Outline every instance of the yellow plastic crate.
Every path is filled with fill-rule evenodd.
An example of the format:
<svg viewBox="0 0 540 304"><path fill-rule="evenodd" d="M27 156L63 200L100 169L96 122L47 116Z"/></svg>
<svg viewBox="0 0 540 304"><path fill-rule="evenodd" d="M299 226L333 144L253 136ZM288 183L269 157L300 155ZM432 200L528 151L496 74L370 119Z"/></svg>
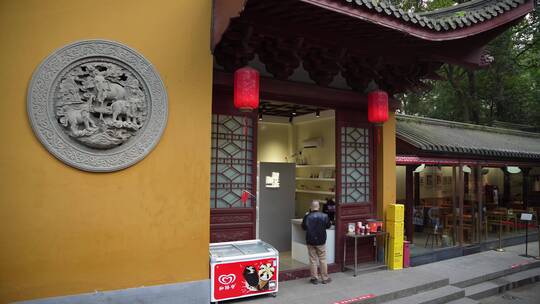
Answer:
<svg viewBox="0 0 540 304"><path fill-rule="evenodd" d="M401 222L405 221L404 220L404 205L402 204L391 204L387 206L386 215L386 221Z"/></svg>
<svg viewBox="0 0 540 304"><path fill-rule="evenodd" d="M393 270L402 269L403 267L403 239L398 239L390 238L388 246L387 261L389 269Z"/></svg>
<svg viewBox="0 0 540 304"><path fill-rule="evenodd" d="M403 239L404 233L404 224L403 222L399 222L387 221L386 224L386 231L390 234L390 238L399 239Z"/></svg>
<svg viewBox="0 0 540 304"><path fill-rule="evenodd" d="M390 240L390 244L388 244L388 249L389 253L396 252L400 252L398 253L403 254L403 241L394 241Z"/></svg>
<svg viewBox="0 0 540 304"><path fill-rule="evenodd" d="M401 248L401 251L403 248L403 239L398 239L390 238L389 241L388 248Z"/></svg>
<svg viewBox="0 0 540 304"><path fill-rule="evenodd" d="M388 263L388 268L391 270L398 270L403 268L403 257L396 257L392 258L389 258Z"/></svg>

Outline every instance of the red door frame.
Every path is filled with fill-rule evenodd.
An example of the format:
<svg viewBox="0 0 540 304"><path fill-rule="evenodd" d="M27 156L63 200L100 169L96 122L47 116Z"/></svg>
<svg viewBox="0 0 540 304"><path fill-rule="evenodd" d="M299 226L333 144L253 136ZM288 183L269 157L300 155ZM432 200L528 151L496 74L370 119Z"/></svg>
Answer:
<svg viewBox="0 0 540 304"><path fill-rule="evenodd" d="M359 221L366 222L367 219L376 218L377 211L376 196L376 157L377 149L374 139L374 134L375 128L367 120L367 113L360 111L343 110L337 109L336 114L336 199L337 203L336 230L336 262L343 263L343 251L346 231L349 223L355 223ZM342 188L342 177L341 146L341 127L355 127L368 129L370 134L369 138L370 152L369 161L370 165L370 197L368 203L340 203L340 196ZM358 261L365 262L374 260L373 240L369 239L360 240L358 246L359 251ZM352 243L347 246L347 252L348 262L353 260L354 245Z"/></svg>
<svg viewBox="0 0 540 304"><path fill-rule="evenodd" d="M336 137L335 145L336 157L336 199L337 203L336 226L336 263L342 264L344 237L348 223L376 217L377 212L376 197L376 158L377 148L374 143L374 126L368 123L366 111L367 101L366 96L356 92L326 88L314 85L269 79L261 79L261 98L301 104L306 104L320 106L324 108L333 108L336 113L335 127ZM370 200L368 204L355 203L339 204L339 196L341 189L341 157L341 137L340 131L343 126L359 127L368 128L370 132ZM216 241L241 240L255 237L256 227L256 202L249 208L211 209L210 229L212 242ZM219 71L214 71L212 113L251 117L253 122L254 139L253 159L254 167L252 193L256 193L257 161L257 113L244 113L237 110L233 107L233 75ZM359 244L359 253L359 261L368 261L373 260L374 256L372 241L368 241Z"/></svg>

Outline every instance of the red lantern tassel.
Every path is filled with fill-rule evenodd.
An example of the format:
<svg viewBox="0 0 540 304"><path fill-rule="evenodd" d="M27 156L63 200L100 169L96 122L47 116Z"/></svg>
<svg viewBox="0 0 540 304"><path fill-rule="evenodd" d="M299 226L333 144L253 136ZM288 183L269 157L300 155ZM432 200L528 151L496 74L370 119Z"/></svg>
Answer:
<svg viewBox="0 0 540 304"><path fill-rule="evenodd" d="M248 199L249 197L249 192L248 192L244 190L242 193L241 198L241 200L245 208Z"/></svg>

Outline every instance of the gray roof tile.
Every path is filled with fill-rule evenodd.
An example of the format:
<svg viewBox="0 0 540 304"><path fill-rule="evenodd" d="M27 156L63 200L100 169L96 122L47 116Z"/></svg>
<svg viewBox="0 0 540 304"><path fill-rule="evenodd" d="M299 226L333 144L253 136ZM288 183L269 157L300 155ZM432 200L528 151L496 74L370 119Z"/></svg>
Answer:
<svg viewBox="0 0 540 304"><path fill-rule="evenodd" d="M343 0L363 9L373 10L380 14L394 17L416 25L422 27L437 31L451 31L465 27L469 27L479 22L489 20L519 6L519 5L531 0L473 0L446 8L436 10L429 12L420 13L406 12L383 0Z"/></svg>
<svg viewBox="0 0 540 304"><path fill-rule="evenodd" d="M540 133L535 133L499 128L489 127L456 122L427 118L405 115L397 115L396 137L426 152L468 154L472 156L485 156L526 159L532 161L540 161Z"/></svg>

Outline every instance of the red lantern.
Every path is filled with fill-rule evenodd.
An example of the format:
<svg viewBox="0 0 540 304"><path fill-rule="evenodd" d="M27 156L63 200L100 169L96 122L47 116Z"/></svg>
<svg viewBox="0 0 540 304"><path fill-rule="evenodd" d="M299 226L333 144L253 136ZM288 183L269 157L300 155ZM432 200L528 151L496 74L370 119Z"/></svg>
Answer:
<svg viewBox="0 0 540 304"><path fill-rule="evenodd" d="M384 91L379 90L375 90L368 94L368 118L369 122L377 124L382 124L388 120L388 94Z"/></svg>
<svg viewBox="0 0 540 304"><path fill-rule="evenodd" d="M259 102L259 72L252 68L246 66L235 71L234 78L234 103L235 107L241 111L251 111L258 108Z"/></svg>

